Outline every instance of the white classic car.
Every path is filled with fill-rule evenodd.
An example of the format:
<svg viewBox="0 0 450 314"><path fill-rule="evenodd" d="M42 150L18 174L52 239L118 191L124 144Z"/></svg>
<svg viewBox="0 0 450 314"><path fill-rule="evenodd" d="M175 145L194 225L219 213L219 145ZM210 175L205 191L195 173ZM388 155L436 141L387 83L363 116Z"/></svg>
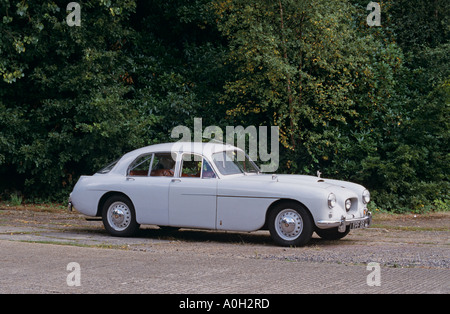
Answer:
<svg viewBox="0 0 450 314"><path fill-rule="evenodd" d="M261 174L255 163L240 149L230 145L210 143L184 143L178 142L148 146L128 153L92 176L81 176L70 195L69 206L88 216L101 216L106 230L114 236L132 236L142 224L157 225L161 227L196 228L249 232L268 228L274 241L283 246L304 246L311 238L314 231L323 239L339 239L347 235L351 229L368 227L371 222L371 213L366 209L371 195L363 186L349 182L302 175L287 175Z"/></svg>

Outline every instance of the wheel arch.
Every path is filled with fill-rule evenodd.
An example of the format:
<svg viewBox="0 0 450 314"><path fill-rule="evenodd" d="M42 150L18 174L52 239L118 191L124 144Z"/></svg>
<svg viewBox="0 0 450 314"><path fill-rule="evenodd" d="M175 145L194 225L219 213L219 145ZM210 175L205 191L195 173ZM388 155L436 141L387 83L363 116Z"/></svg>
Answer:
<svg viewBox="0 0 450 314"><path fill-rule="evenodd" d="M96 217L101 217L102 215L102 213L103 207L105 203L110 197L118 195L126 197L133 205L133 203L131 200L125 193L117 191L110 191L106 193L100 198L100 199L98 203L96 215Z"/></svg>
<svg viewBox="0 0 450 314"><path fill-rule="evenodd" d="M266 211L265 222L265 223L262 229L268 229L268 219L271 212L274 208L280 204L285 203L293 202L296 203L306 209L306 210L310 217L312 222L314 223L314 218L311 212L307 206L301 202L295 199L283 198L284 199L279 199L275 201L270 205Z"/></svg>

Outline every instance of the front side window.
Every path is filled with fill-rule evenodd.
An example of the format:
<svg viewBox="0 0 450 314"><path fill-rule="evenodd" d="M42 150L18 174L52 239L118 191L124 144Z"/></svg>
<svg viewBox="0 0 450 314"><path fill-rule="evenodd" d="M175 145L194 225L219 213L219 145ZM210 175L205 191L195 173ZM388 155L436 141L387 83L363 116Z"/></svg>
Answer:
<svg viewBox="0 0 450 314"><path fill-rule="evenodd" d="M202 178L216 178L216 175L214 171L209 163L206 159L203 159L202 170Z"/></svg>
<svg viewBox="0 0 450 314"><path fill-rule="evenodd" d="M201 174L202 158L197 155L191 154L183 154L181 172L181 177L196 177L200 178Z"/></svg>
<svg viewBox="0 0 450 314"><path fill-rule="evenodd" d="M210 165L207 160L198 155L192 154L184 154L182 159L181 176L182 177L207 178L216 178L214 171Z"/></svg>

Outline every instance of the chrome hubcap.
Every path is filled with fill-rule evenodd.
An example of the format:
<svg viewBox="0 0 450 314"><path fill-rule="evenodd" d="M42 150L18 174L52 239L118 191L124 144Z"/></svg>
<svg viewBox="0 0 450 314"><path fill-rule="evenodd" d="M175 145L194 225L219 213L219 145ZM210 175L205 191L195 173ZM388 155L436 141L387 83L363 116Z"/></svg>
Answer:
<svg viewBox="0 0 450 314"><path fill-rule="evenodd" d="M275 227L278 234L282 239L290 241L295 239L299 237L303 230L303 221L299 213L292 209L284 209L277 215Z"/></svg>
<svg viewBox="0 0 450 314"><path fill-rule="evenodd" d="M108 218L109 225L117 231L122 231L126 229L130 224L131 220L131 212L127 205L125 203L121 202L116 202L112 204L111 205L108 210L108 214L107 218Z"/></svg>
<svg viewBox="0 0 450 314"><path fill-rule="evenodd" d="M125 215L124 214L123 210L119 209L120 208L115 208L112 212L112 219L115 225L119 225L123 223Z"/></svg>

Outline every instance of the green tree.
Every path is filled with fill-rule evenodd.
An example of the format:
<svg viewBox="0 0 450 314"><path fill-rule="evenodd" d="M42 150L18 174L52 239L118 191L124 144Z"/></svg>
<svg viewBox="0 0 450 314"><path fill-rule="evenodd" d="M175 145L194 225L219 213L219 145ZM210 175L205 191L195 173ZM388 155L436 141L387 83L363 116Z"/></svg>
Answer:
<svg viewBox="0 0 450 314"><path fill-rule="evenodd" d="M377 30L377 37L385 41L395 42L403 51L402 68L395 75L396 87L396 96L392 98L389 112L385 116L385 121L396 121L396 123L386 123L384 135L378 146L378 151L367 164L377 181L376 187L378 202L386 207L401 210L420 210L438 200L448 200L449 177L449 162L450 156L448 152L449 138L449 95L448 83L450 79L449 48L449 32L448 23L450 6L447 1L402 1L382 1L383 27Z"/></svg>
<svg viewBox="0 0 450 314"><path fill-rule="evenodd" d="M81 8L81 26L69 27L66 22L66 1L16 1L0 0L1 23L0 57L0 191L21 190L28 199L66 198L69 190L81 174L90 174L107 162L134 148L158 142L170 140L170 130L178 124L191 125L195 116L205 116L205 123L213 124L225 112L216 105L225 77L222 59L226 50L215 25L214 15L207 0L186 1L106 0L79 1Z"/></svg>
<svg viewBox="0 0 450 314"><path fill-rule="evenodd" d="M223 64L227 49L225 45L220 41L220 35L215 24L214 13L211 9L209 0L182 1L178 0L162 1L144 1L138 1L137 13L131 18L131 23L136 31L136 36L129 50L129 56L134 60L135 65L131 74L135 82L132 96L136 101L142 115L151 115L155 120L155 126L148 130L147 138L157 141L170 141L170 130L177 125L193 126L194 117L203 117L205 125L210 124L217 124L225 114L221 107L216 105L222 91L222 87L228 72Z"/></svg>
<svg viewBox="0 0 450 314"><path fill-rule="evenodd" d="M227 83L224 100L232 106L228 113L236 118L236 122L263 123L280 126L281 141L287 152L284 166L291 171L315 172L319 167L327 167L345 160L355 165L344 173L354 172L357 162L371 149L370 136L372 122L382 114L382 100L394 93L391 87L400 52L395 46L383 45L370 33L359 32L356 26L356 9L346 1L318 1L216 1L215 6L219 21L219 28L230 42L230 59L236 70L236 79Z"/></svg>
<svg viewBox="0 0 450 314"><path fill-rule="evenodd" d="M127 73L132 66L132 60L127 59L123 52L127 42L134 32L125 23L135 8L135 1L82 1L81 27L69 27L66 22L66 2L43 1L38 3L34 1L11 1L1 0L0 13L2 17L0 47L0 69L2 76L0 83L0 170L2 188L22 190L29 198L63 197L81 173L90 173L112 158L116 158L125 150L142 144L141 130L148 122L139 120L138 112L127 96L132 87L127 80Z"/></svg>
<svg viewBox="0 0 450 314"><path fill-rule="evenodd" d="M228 62L233 65L235 78L226 82L223 100L234 123L280 125L281 141L283 146L281 171L314 173L318 168L327 175L362 183L372 190L376 200L383 208L398 209L406 208L415 209L436 199L447 198L448 178L448 118L448 44L444 29L448 26L443 18L448 6L441 1L436 1L424 11L425 1L418 6L411 2L382 1L382 27L369 27L365 21L368 14L366 1L261 1L219 0L214 2L219 28L229 41L230 51ZM433 18L427 22L426 13L434 12ZM405 8L413 8L404 16ZM410 37L411 30L419 36Z"/></svg>

